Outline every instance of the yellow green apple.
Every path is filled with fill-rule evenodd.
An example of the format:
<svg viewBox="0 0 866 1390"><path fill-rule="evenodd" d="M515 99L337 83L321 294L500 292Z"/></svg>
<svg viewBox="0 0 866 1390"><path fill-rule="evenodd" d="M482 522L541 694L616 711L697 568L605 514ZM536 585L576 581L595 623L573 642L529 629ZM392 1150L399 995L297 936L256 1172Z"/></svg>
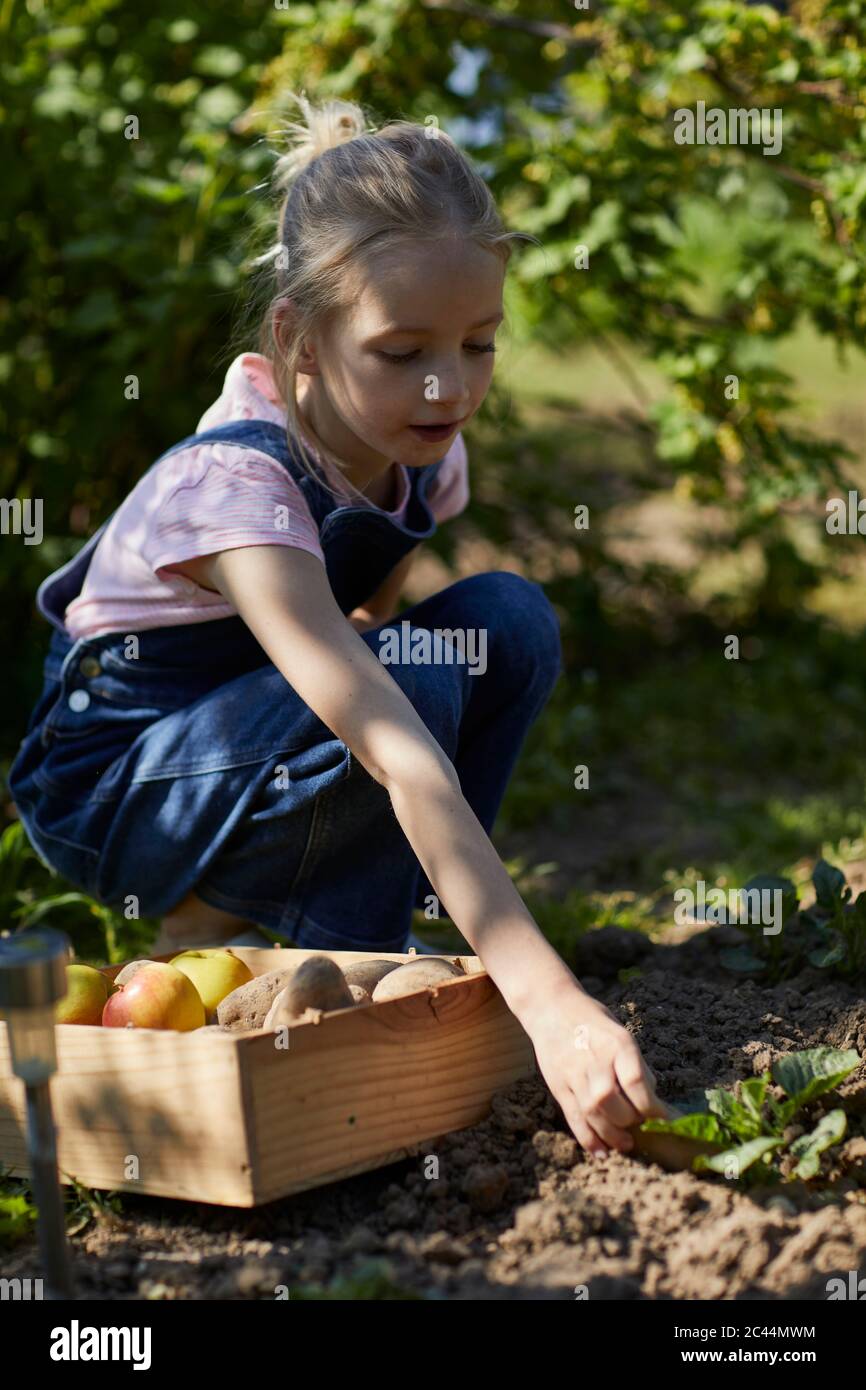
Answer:
<svg viewBox="0 0 866 1390"><path fill-rule="evenodd" d="M55 1004L55 1019L56 1023L100 1025L102 1014L111 986L109 979L94 967L79 963L70 963L66 968L67 994Z"/></svg>
<svg viewBox="0 0 866 1390"><path fill-rule="evenodd" d="M189 1031L203 1026L205 1022L204 1006L195 987L185 974L167 963L149 962L143 964L106 1002L102 1016L103 1026Z"/></svg>
<svg viewBox="0 0 866 1390"><path fill-rule="evenodd" d="M254 977L248 966L230 951L219 948L188 950L173 958L171 964L175 969L184 973L194 985L202 1001L209 1022L213 1021L217 1007L226 996L242 985L249 983Z"/></svg>

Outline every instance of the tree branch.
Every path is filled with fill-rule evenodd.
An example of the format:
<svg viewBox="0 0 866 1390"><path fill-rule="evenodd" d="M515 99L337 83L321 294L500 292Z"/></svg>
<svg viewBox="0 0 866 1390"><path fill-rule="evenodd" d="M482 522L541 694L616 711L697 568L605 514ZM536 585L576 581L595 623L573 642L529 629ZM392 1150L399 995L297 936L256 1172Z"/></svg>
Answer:
<svg viewBox="0 0 866 1390"><path fill-rule="evenodd" d="M568 25L501 14L465 0L420 0L422 7L432 10L448 11L478 20L488 25L527 33L545 39L554 39L571 48L598 48L597 40L578 37Z"/></svg>
<svg viewBox="0 0 866 1390"><path fill-rule="evenodd" d="M796 91L811 95L819 96L842 105L856 107L859 103L858 98L845 90L840 80L829 80L825 81L798 81L793 84Z"/></svg>

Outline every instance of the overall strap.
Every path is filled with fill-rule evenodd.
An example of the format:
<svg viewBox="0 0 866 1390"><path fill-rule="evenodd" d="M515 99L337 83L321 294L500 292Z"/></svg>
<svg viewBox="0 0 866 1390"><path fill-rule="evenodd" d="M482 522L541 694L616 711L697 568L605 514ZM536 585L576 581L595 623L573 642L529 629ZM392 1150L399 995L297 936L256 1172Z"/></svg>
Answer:
<svg viewBox="0 0 866 1390"><path fill-rule="evenodd" d="M209 443L223 443L265 453L284 466L295 481L302 487L317 524L321 527L326 517L334 511L371 512L370 508L338 507L325 483L312 476L292 447L284 427L268 420L250 419L225 423L187 436L160 455L146 472L151 471L166 458L185 449ZM37 592L36 601L40 613L61 633L65 633L64 616L67 607L81 592L95 550L117 510L114 511L69 562L43 580ZM408 534L416 527L418 540L429 534L431 518L425 499L426 491L441 467L441 461L410 472L410 492L407 506Z"/></svg>
<svg viewBox="0 0 866 1390"><path fill-rule="evenodd" d="M249 419L229 422L215 426L205 431L189 435L163 453L156 463L177 452L206 443L224 443L257 450L268 454L283 464L291 457L286 430L272 421L257 419Z"/></svg>

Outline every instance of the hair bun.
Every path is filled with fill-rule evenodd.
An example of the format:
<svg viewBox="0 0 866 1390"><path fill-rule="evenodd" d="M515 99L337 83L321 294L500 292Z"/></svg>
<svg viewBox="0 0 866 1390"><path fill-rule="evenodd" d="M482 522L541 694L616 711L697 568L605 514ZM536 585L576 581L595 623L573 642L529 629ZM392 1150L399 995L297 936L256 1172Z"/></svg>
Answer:
<svg viewBox="0 0 866 1390"><path fill-rule="evenodd" d="M367 132L364 113L357 104L337 99L326 100L316 105L307 100L305 95L292 93L289 98L299 105L303 113L304 120L287 122L281 127L280 135L288 141L290 147L278 156L272 172L272 185L283 190L293 182L301 171L323 152Z"/></svg>

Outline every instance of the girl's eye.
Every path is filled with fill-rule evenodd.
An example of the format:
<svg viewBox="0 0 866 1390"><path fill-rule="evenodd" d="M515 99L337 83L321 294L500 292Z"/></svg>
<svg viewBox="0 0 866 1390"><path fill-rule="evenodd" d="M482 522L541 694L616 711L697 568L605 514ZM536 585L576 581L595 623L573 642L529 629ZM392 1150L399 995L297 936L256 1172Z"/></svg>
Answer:
<svg viewBox="0 0 866 1390"><path fill-rule="evenodd" d="M417 354L417 350L410 353L401 355L390 354L380 350L379 355L386 360L395 363L405 363L411 361ZM481 345L467 344L467 350L474 353L495 353L497 350L494 343Z"/></svg>

